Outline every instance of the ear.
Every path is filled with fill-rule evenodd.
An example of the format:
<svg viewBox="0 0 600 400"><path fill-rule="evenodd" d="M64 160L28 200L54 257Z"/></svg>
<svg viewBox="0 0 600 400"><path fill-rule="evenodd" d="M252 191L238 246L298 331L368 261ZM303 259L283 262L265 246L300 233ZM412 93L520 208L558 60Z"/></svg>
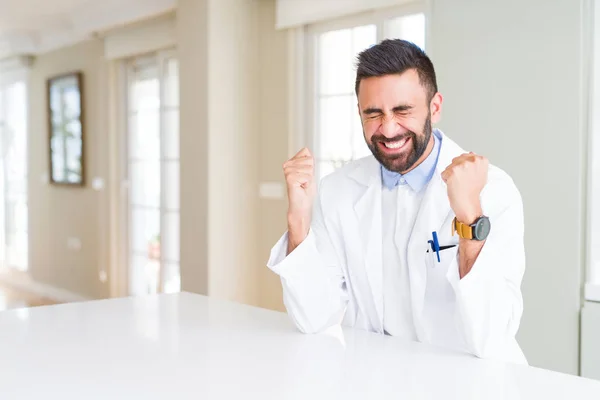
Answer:
<svg viewBox="0 0 600 400"><path fill-rule="evenodd" d="M441 115L443 99L442 95L438 92L433 97L430 103L430 108L432 125L438 123L441 118Z"/></svg>

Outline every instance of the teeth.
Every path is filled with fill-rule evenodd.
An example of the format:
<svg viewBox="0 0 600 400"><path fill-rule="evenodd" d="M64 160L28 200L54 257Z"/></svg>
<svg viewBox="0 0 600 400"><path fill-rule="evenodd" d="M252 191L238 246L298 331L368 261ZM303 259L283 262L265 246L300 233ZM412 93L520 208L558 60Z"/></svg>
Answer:
<svg viewBox="0 0 600 400"><path fill-rule="evenodd" d="M384 143L384 145L388 148L393 149L397 149L401 147L405 144L408 139L404 139L399 141L393 142Z"/></svg>

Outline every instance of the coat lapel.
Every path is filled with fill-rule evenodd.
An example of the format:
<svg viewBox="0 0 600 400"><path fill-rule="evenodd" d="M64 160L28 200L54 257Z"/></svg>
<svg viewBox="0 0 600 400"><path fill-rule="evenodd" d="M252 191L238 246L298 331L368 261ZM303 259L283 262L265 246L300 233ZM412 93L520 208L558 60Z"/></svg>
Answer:
<svg viewBox="0 0 600 400"><path fill-rule="evenodd" d="M381 196L382 188L380 166L374 158L365 159L366 165L362 168L357 168L351 176L362 186L354 204L354 212L358 224L364 258L364 268L370 288L370 294L373 301L369 308L374 307L375 315L370 313L371 324L376 331L382 332L383 304L383 295L382 244L382 211Z"/></svg>

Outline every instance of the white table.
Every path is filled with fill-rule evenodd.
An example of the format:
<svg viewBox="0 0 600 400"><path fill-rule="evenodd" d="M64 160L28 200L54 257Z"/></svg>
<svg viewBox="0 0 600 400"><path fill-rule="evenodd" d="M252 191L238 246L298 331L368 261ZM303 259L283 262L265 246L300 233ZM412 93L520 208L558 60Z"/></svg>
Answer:
<svg viewBox="0 0 600 400"><path fill-rule="evenodd" d="M600 382L533 368L480 360L470 356L357 330L334 329L331 334L307 335L298 333L284 314L183 293L183 294L109 300L0 312L0 399L12 400L35 399L111 399L262 399L462 399L600 399Z"/></svg>

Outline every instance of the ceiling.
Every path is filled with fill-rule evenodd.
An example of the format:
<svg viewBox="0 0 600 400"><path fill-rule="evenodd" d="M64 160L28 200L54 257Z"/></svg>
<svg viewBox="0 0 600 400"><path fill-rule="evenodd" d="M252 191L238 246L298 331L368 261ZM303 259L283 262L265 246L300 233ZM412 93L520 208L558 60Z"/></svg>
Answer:
<svg viewBox="0 0 600 400"><path fill-rule="evenodd" d="M176 0L0 0L0 59L16 55L38 54L75 43L84 40L109 29L155 16L173 10L176 5Z"/></svg>

